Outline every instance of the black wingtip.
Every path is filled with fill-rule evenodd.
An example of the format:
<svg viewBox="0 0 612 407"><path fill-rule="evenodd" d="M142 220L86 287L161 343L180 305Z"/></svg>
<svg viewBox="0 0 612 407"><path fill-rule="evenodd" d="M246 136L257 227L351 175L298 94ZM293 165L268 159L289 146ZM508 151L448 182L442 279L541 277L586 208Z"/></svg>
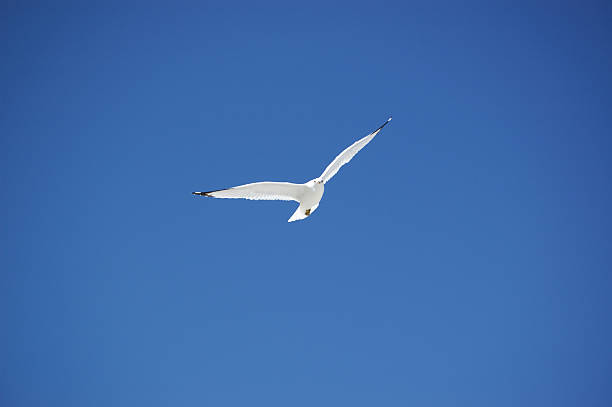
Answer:
<svg viewBox="0 0 612 407"><path fill-rule="evenodd" d="M378 128L373 132L376 132L380 130L392 120L392 117L390 116L385 123L384 123Z"/></svg>
<svg viewBox="0 0 612 407"><path fill-rule="evenodd" d="M223 191L228 189L232 189L233 188L229 188L225 189L222 189L209 191L203 192L192 192L193 195L207 196L210 197L212 196L209 194L216 192Z"/></svg>

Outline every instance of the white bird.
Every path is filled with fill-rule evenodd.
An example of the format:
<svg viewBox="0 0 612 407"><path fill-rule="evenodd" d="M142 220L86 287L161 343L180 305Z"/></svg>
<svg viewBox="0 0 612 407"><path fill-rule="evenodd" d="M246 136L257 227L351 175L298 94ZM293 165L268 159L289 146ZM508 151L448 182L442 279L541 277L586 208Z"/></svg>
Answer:
<svg viewBox="0 0 612 407"><path fill-rule="evenodd" d="M312 214L318 207L324 192L324 186L339 170L343 165L347 163L378 134L385 125L391 121L391 117L377 129L345 149L331 162L320 176L303 184L298 184L286 182L257 182L224 189L204 192L191 192L196 195L218 198L239 198L253 200L276 200L295 201L299 203L299 207L287 221L291 222L304 219Z"/></svg>

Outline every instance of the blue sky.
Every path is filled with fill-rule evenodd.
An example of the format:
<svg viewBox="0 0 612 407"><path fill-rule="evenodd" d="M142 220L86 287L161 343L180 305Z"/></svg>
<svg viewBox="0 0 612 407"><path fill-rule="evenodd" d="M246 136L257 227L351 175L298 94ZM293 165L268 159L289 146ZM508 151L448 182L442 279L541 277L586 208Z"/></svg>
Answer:
<svg viewBox="0 0 612 407"><path fill-rule="evenodd" d="M5 406L330 405L608 406L612 400L611 199L612 72L611 7L605 2L519 2L458 4L441 2L257 4L224 2L216 4L80 6L3 5L0 124L2 239L0 286L0 403ZM395 119L328 184L320 207L308 220L287 224L295 203L194 199L189 193L263 180L304 182L317 176L342 149L380 125L390 114Z"/></svg>

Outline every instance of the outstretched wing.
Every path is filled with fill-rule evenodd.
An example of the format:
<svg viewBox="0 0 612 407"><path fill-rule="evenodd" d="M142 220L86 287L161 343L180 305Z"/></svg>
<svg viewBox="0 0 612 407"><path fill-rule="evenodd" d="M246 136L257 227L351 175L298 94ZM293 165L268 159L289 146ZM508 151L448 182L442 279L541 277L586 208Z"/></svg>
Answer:
<svg viewBox="0 0 612 407"><path fill-rule="evenodd" d="M192 192L192 194L217 198L227 198L257 200L276 200L295 201L299 202L301 198L306 191L305 185L285 182L258 182L238 186L226 189L204 192Z"/></svg>
<svg viewBox="0 0 612 407"><path fill-rule="evenodd" d="M373 132L356 142L347 148L334 159L327 167L320 178L324 183L328 182L339 170L343 165L347 163L364 147L370 142L391 119L391 116L386 122Z"/></svg>

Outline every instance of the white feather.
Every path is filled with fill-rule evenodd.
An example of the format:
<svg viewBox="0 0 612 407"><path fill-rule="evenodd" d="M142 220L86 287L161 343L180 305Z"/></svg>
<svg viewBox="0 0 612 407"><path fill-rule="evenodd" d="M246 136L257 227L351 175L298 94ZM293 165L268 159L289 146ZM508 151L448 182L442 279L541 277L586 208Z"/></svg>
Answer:
<svg viewBox="0 0 612 407"><path fill-rule="evenodd" d="M376 130L354 143L339 154L327 167L319 178L326 184L339 170L342 166L346 164L363 148L372 140L391 119L390 117L385 123Z"/></svg>
<svg viewBox="0 0 612 407"><path fill-rule="evenodd" d="M305 185L285 182L258 182L238 186L222 190L207 192L199 192L194 194L218 198L258 200L272 200L299 201L306 191Z"/></svg>

